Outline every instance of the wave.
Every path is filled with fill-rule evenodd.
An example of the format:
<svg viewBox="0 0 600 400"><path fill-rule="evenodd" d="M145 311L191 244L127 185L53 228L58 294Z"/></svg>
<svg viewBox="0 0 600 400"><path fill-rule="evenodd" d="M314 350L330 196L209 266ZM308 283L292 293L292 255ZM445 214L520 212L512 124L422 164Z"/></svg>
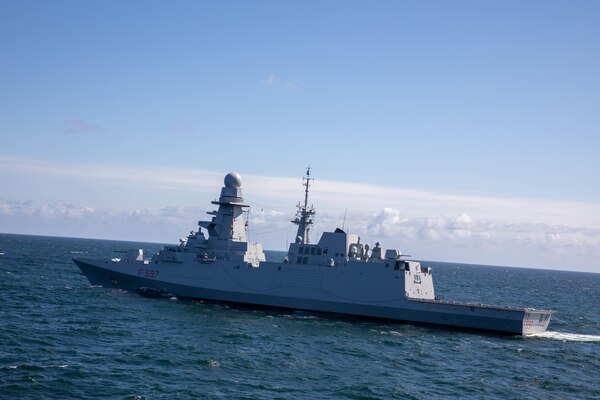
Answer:
<svg viewBox="0 0 600 400"><path fill-rule="evenodd" d="M54 365L48 365L44 366L44 365L31 364L23 363L24 364L12 365L4 366L0 367L0 370L4 370L21 369L37 371L40 370L47 368L66 368L70 365L66 364Z"/></svg>
<svg viewBox="0 0 600 400"><path fill-rule="evenodd" d="M388 331L378 331L379 333L383 335L396 336L402 336L404 335L400 332L394 330L390 330Z"/></svg>
<svg viewBox="0 0 600 400"><path fill-rule="evenodd" d="M600 335L591 335L571 333L557 332L546 331L548 332L531 334L527 335L527 337L542 338L557 340L565 341L586 342L600 342Z"/></svg>

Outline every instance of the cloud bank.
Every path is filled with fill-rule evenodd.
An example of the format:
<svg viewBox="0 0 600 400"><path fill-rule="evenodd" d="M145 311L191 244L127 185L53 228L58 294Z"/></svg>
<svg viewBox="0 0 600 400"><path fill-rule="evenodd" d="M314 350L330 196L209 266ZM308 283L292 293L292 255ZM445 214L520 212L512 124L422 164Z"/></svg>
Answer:
<svg viewBox="0 0 600 400"><path fill-rule="evenodd" d="M364 243L380 241L385 248L397 248L420 259L579 270L600 272L600 204L581 202L468 196L419 190L323 180L315 182L310 197L318 209L312 240L321 232L343 226L347 230L360 234ZM8 174L21 182L36 176L56 183L63 198L67 186L75 186L81 180L94 187L95 194L105 193L112 200L113 186L124 185L133 190L145 190L144 195L138 194L139 199L150 197L159 205L132 202L118 207L111 203L99 204L79 199L68 202L46 198L40 193L27 198L11 196L10 185L6 185L0 201L0 231L6 232L165 242L176 242L190 230L197 229L197 220L209 218L205 213L210 201L217 197L224 173L204 170L142 166L74 164L0 157L0 175ZM295 226L289 222L295 212L293 205L303 196L300 179L251 175L244 175L244 197L252 206L249 216L249 239L263 243L267 249L283 250L295 235ZM177 198L189 191L193 192L194 204L175 204L163 199ZM345 210L340 207L341 198L348 217L344 220Z"/></svg>
<svg viewBox="0 0 600 400"><path fill-rule="evenodd" d="M547 224L513 223L495 220L476 219L464 213L451 217L407 217L394 208L385 208L375 213L353 213L348 215L345 222L339 213L318 213L312 236L313 241L317 241L319 233L344 226L345 230L360 234L363 243L381 242L384 248L396 248L419 259L576 270L600 272L600 230ZM91 207L72 204L46 204L36 205L31 202L13 202L1 201L0 206L0 232L37 234L175 243L191 230L198 230L197 221L209 218L206 214L207 208L195 207L147 207L116 211L109 208L96 209ZM263 209L249 211L248 240L261 242L267 249L282 250L295 236L296 227L290 222L294 210Z"/></svg>

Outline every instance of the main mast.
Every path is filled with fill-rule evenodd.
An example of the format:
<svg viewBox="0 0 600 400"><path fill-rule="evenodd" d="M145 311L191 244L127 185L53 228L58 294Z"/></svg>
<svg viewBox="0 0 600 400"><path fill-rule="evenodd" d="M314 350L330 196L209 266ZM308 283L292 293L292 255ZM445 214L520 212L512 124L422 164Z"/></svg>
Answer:
<svg viewBox="0 0 600 400"><path fill-rule="evenodd" d="M305 188L305 197L303 207L299 202L296 208L298 208L295 219L290 222L295 223L298 227L295 243L300 244L310 244L310 239L309 234L314 222L315 211L313 206L308 207L308 196L310 184L314 180L310 175L310 165L309 165L302 183Z"/></svg>

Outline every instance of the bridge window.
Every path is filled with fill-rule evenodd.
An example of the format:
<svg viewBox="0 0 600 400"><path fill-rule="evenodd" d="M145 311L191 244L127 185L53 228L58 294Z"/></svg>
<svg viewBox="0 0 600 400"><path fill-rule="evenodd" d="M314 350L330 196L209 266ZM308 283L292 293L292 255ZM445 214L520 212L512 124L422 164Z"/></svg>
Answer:
<svg viewBox="0 0 600 400"><path fill-rule="evenodd" d="M299 247L298 253L300 254L304 254L304 247L300 246Z"/></svg>
<svg viewBox="0 0 600 400"><path fill-rule="evenodd" d="M307 264L308 262L308 257L303 257L303 264Z"/></svg>
<svg viewBox="0 0 600 400"><path fill-rule="evenodd" d="M313 247L310 249L310 254L313 255L315 255L316 249L317 248Z"/></svg>
<svg viewBox="0 0 600 400"><path fill-rule="evenodd" d="M302 260L302 256L298 256L297 260L297 264L301 264Z"/></svg>
<svg viewBox="0 0 600 400"><path fill-rule="evenodd" d="M317 254L319 257L322 253L322 249L321 248L317 248Z"/></svg>

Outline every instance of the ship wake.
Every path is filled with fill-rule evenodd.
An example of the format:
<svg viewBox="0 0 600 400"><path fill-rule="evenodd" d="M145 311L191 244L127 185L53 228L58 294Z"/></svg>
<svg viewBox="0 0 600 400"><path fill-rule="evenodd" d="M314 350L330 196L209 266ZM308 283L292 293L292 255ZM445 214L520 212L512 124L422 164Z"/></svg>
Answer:
<svg viewBox="0 0 600 400"><path fill-rule="evenodd" d="M571 333L558 332L546 331L548 332L529 334L525 337L552 339L553 340L567 341L580 342L600 342L600 335L591 335Z"/></svg>

